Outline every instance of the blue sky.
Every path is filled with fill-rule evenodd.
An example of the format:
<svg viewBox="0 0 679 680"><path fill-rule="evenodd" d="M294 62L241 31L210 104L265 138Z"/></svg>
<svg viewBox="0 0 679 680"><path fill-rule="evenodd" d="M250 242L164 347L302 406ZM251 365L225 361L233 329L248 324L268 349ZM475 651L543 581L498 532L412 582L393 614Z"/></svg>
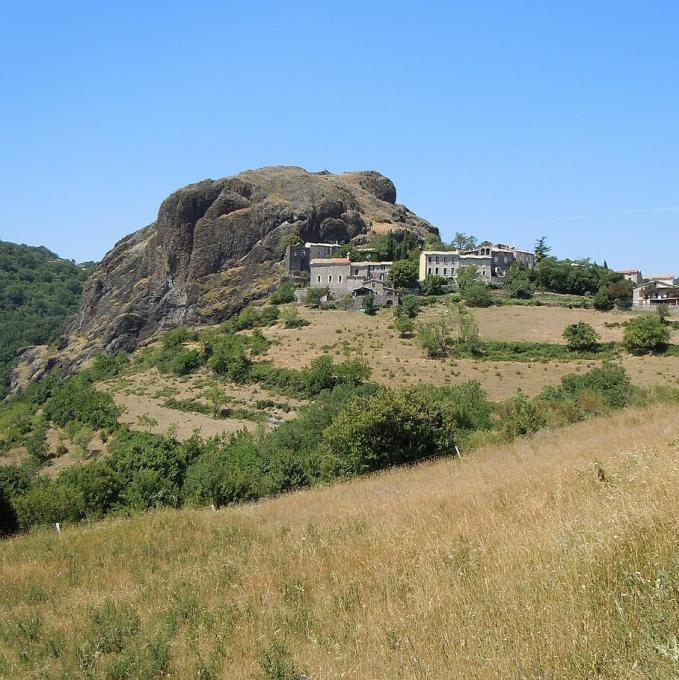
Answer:
<svg viewBox="0 0 679 680"><path fill-rule="evenodd" d="M395 180L399 200L438 226L446 239L458 230L527 247L544 234L558 256L606 258L610 266L679 271L679 2L579 2L334 2L66 2L3 2L0 27L0 239L44 245L75 260L99 259L122 236L153 221L161 200L174 189L206 177L215 178L266 165L285 164L328 170L377 169Z"/></svg>

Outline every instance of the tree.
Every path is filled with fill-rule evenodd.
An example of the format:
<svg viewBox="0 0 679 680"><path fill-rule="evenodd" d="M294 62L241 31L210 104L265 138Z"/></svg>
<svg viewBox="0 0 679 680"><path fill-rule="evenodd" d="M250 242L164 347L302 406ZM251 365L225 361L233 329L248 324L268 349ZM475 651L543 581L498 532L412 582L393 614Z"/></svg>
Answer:
<svg viewBox="0 0 679 680"><path fill-rule="evenodd" d="M537 263L541 262L542 260L546 258L551 251L551 247L546 244L547 236L543 236L538 238L535 245L535 258Z"/></svg>
<svg viewBox="0 0 679 680"><path fill-rule="evenodd" d="M443 277L437 275L433 275L427 277L422 284L422 291L424 295L434 296L443 294L446 281Z"/></svg>
<svg viewBox="0 0 679 680"><path fill-rule="evenodd" d="M375 298L372 293L367 295L363 303L363 308L364 312L368 315L373 316L377 313L377 307L375 303Z"/></svg>
<svg viewBox="0 0 679 680"><path fill-rule="evenodd" d="M476 237L460 232L456 232L454 237L451 242L451 244L455 249L460 250L471 250L476 248L478 244Z"/></svg>
<svg viewBox="0 0 679 680"><path fill-rule="evenodd" d="M457 281L460 291L464 293L465 288L471 284L479 281L479 272L477 267L473 265L466 265L459 268L457 275Z"/></svg>
<svg viewBox="0 0 679 680"><path fill-rule="evenodd" d="M466 350L473 354L479 353L481 349L481 343L479 335L479 327L478 323L472 314L466 309L461 304L458 308L458 343L462 345Z"/></svg>
<svg viewBox="0 0 679 680"><path fill-rule="evenodd" d="M388 275L389 278L395 288L412 288L416 286L418 279L418 265L414 262L404 259L393 263Z"/></svg>
<svg viewBox="0 0 679 680"><path fill-rule="evenodd" d="M530 279L529 270L525 264L518 262L514 262L510 267L505 278L505 287L510 298L515 299L529 299L533 297L534 291L534 286Z"/></svg>
<svg viewBox="0 0 679 680"><path fill-rule="evenodd" d="M402 316L406 316L410 318L416 318L419 310L419 299L414 295L405 295L400 298L400 305L396 308L395 313Z"/></svg>
<svg viewBox="0 0 679 680"><path fill-rule="evenodd" d="M566 327L563 333L563 337L566 341L570 351L594 351L597 349L600 337L596 330L590 325L584 322L577 322Z"/></svg>
<svg viewBox="0 0 679 680"><path fill-rule="evenodd" d="M400 390L383 389L375 398L359 397L349 402L323 434L326 457L324 463L326 477L347 477L385 468L391 465L400 464L454 452L457 433L455 413L443 400L437 400L424 391L413 387Z"/></svg>
<svg viewBox="0 0 679 680"><path fill-rule="evenodd" d="M488 307L492 305L493 301L491 293L488 287L482 281L477 281L470 284L468 284L462 292L466 304L472 307Z"/></svg>
<svg viewBox="0 0 679 680"><path fill-rule="evenodd" d="M628 350L634 354L644 354L663 350L669 342L670 338L670 331L657 315L643 315L630 320L625 327L623 343Z"/></svg>
<svg viewBox="0 0 679 680"><path fill-rule="evenodd" d="M10 535L18 531L19 527L17 516L14 507L5 492L4 488L0 485L0 537Z"/></svg>

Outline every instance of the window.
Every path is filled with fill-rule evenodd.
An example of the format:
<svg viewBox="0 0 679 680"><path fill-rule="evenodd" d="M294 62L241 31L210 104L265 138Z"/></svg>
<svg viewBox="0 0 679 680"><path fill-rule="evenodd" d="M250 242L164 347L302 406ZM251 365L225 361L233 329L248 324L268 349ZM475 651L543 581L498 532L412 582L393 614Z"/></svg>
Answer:
<svg viewBox="0 0 679 680"><path fill-rule="evenodd" d="M432 263L433 259L432 256L429 256L428 259L429 263Z"/></svg>
<svg viewBox="0 0 679 680"><path fill-rule="evenodd" d="M317 276L317 282L320 283L321 281L321 276L319 276L321 275Z"/></svg>
<svg viewBox="0 0 679 680"><path fill-rule="evenodd" d="M435 274L438 275L439 273L439 269L437 266L435 269Z"/></svg>
<svg viewBox="0 0 679 680"><path fill-rule="evenodd" d="M328 275L328 281L329 283L332 282L332 275Z"/></svg>
<svg viewBox="0 0 679 680"><path fill-rule="evenodd" d="M447 268L443 268L443 275L446 276L447 274Z"/></svg>
<svg viewBox="0 0 679 680"><path fill-rule="evenodd" d="M380 273L379 278L381 280L385 279L384 278L384 274L382 273Z"/></svg>
<svg viewBox="0 0 679 680"><path fill-rule="evenodd" d="M432 274L432 269L430 266L427 271L427 274L430 275Z"/></svg>
<svg viewBox="0 0 679 680"><path fill-rule="evenodd" d="M436 263L439 263L439 256L436 256Z"/></svg>
<svg viewBox="0 0 679 680"><path fill-rule="evenodd" d="M338 282L340 282L341 284L342 280L342 275L338 275Z"/></svg>

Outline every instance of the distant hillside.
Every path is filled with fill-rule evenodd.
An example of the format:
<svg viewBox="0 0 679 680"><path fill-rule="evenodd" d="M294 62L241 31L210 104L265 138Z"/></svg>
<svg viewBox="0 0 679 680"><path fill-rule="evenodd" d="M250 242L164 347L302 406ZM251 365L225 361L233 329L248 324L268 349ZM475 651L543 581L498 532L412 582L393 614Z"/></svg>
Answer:
<svg viewBox="0 0 679 680"><path fill-rule="evenodd" d="M47 344L58 338L68 320L77 310L84 282L91 267L81 266L60 258L46 248L21 245L0 241L0 399L6 395L10 370L14 362L16 352L21 346Z"/></svg>

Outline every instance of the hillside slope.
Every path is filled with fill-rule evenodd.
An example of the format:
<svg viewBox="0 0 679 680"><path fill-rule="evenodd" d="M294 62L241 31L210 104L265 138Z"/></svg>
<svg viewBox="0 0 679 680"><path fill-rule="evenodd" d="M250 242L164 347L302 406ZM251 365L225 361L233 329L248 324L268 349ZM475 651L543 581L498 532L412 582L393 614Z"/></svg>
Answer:
<svg viewBox="0 0 679 680"><path fill-rule="evenodd" d="M679 425L673 405L646 410L628 411L499 447L489 447L457 460L446 460L217 512L206 510L165 511L67 529L61 536L43 530L5 542L0 558L0 677L156 677L301 678L304 671L311 678L675 678L679 670L675 627L679 616L679 520Z"/></svg>
<svg viewBox="0 0 679 680"><path fill-rule="evenodd" d="M71 316L77 311L83 284L89 272L89 268L60 258L45 248L14 244L0 241L0 401L7 394L9 376L17 350L24 346L45 344L57 339Z"/></svg>

